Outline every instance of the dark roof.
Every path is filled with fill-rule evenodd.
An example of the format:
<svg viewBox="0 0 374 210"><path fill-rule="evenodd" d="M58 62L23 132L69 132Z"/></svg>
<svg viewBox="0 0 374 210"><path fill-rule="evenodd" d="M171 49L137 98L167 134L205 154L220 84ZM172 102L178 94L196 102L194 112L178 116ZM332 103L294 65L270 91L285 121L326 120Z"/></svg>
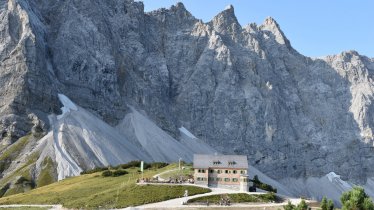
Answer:
<svg viewBox="0 0 374 210"><path fill-rule="evenodd" d="M210 155L198 154L194 154L193 163L193 168L232 168L247 169L248 167L248 163L247 156L243 155Z"/></svg>

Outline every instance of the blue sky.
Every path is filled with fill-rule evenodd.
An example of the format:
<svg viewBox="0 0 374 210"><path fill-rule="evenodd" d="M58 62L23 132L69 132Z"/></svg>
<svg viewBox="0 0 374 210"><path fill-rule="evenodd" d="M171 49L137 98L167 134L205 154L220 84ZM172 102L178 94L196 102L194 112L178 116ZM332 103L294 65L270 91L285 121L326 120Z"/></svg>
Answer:
<svg viewBox="0 0 374 210"><path fill-rule="evenodd" d="M374 0L268 0L174 0L143 0L145 7L145 11L151 11L163 7L168 8L178 2L183 2L186 8L197 18L201 19L205 22L209 21L217 14L230 4L234 6L236 15L242 26L255 22L260 25L268 15L272 17L279 23L281 28L291 42L292 46L301 53L308 56L314 57L335 54L349 50L355 50L364 55L370 57L374 57Z"/></svg>

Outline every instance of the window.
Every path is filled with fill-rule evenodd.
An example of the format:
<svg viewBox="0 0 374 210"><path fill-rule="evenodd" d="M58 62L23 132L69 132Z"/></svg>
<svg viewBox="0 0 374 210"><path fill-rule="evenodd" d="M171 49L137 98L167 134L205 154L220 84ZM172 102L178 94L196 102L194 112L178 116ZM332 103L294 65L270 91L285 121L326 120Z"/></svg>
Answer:
<svg viewBox="0 0 374 210"><path fill-rule="evenodd" d="M213 165L218 165L222 163L219 161L213 161Z"/></svg>
<svg viewBox="0 0 374 210"><path fill-rule="evenodd" d="M232 181L233 182L238 182L238 179L237 178L233 178Z"/></svg>
<svg viewBox="0 0 374 210"><path fill-rule="evenodd" d="M206 178L201 177L197 177L197 181L206 181Z"/></svg>
<svg viewBox="0 0 374 210"><path fill-rule="evenodd" d="M214 181L216 179L213 177L209 177L208 180L210 181Z"/></svg>
<svg viewBox="0 0 374 210"><path fill-rule="evenodd" d="M210 173L214 173L214 170L212 169L211 168Z"/></svg>
<svg viewBox="0 0 374 210"><path fill-rule="evenodd" d="M216 178L216 181L222 181L222 178Z"/></svg>
<svg viewBox="0 0 374 210"><path fill-rule="evenodd" d="M240 172L241 174L245 174L247 172L245 170L241 170Z"/></svg>
<svg viewBox="0 0 374 210"><path fill-rule="evenodd" d="M217 170L217 173L220 174L222 173L222 170Z"/></svg>
<svg viewBox="0 0 374 210"><path fill-rule="evenodd" d="M224 178L225 183L226 182L230 182L230 178Z"/></svg>
<svg viewBox="0 0 374 210"><path fill-rule="evenodd" d="M225 173L228 174L229 172L229 170L225 170Z"/></svg>
<svg viewBox="0 0 374 210"><path fill-rule="evenodd" d="M233 174L237 174L237 171L235 170L233 170Z"/></svg>
<svg viewBox="0 0 374 210"><path fill-rule="evenodd" d="M204 169L200 169L199 168L198 173L205 173L205 170Z"/></svg>

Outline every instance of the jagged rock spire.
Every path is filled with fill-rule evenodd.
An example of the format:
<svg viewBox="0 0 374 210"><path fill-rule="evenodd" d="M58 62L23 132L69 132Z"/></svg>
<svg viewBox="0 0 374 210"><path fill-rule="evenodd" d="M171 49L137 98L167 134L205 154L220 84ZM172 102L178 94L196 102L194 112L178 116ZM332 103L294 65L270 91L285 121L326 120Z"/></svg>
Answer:
<svg viewBox="0 0 374 210"><path fill-rule="evenodd" d="M218 32L224 34L233 34L237 33L241 30L241 26L238 21L235 15L234 8L232 5L228 5L224 10L214 17L212 21L211 22L212 27Z"/></svg>
<svg viewBox="0 0 374 210"><path fill-rule="evenodd" d="M291 47L291 45L289 41L284 34L279 25L274 18L270 17L267 17L264 22L260 27L261 30L264 30L269 31L273 33L277 42L288 47Z"/></svg>

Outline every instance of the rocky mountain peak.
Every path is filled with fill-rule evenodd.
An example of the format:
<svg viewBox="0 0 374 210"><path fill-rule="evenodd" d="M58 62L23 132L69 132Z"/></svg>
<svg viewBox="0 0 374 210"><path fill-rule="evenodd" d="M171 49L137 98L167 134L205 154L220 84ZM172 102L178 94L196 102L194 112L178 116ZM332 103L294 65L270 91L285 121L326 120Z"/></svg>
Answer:
<svg viewBox="0 0 374 210"><path fill-rule="evenodd" d="M232 5L228 5L224 10L214 17L212 21L211 22L212 27L218 32L222 34L232 34L230 35L238 34L242 28L235 15L234 8Z"/></svg>
<svg viewBox="0 0 374 210"><path fill-rule="evenodd" d="M281 29L279 25L274 18L268 16L260 27L261 30L265 31L269 31L275 36L275 40L280 44L285 45L289 48L291 47L289 40L286 37Z"/></svg>
<svg viewBox="0 0 374 210"><path fill-rule="evenodd" d="M226 10L230 11L230 12L234 13L234 9L233 5L230 4L226 6L225 9Z"/></svg>
<svg viewBox="0 0 374 210"><path fill-rule="evenodd" d="M345 61L349 62L353 59L355 58L359 58L360 56L360 55L357 51L353 50L348 50L350 51L345 51L340 54L340 55Z"/></svg>
<svg viewBox="0 0 374 210"><path fill-rule="evenodd" d="M171 6L170 11L179 15L180 16L190 17L192 16L190 12L187 10L182 2L179 2L175 5Z"/></svg>

